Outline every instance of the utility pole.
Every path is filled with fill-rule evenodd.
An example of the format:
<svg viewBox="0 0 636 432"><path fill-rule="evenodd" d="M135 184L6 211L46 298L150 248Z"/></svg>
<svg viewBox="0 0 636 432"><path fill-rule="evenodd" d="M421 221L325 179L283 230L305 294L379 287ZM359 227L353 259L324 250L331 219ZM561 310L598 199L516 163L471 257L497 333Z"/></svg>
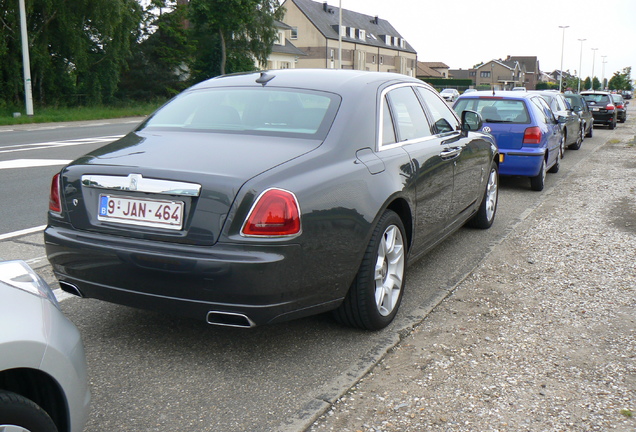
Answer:
<svg viewBox="0 0 636 432"><path fill-rule="evenodd" d="M25 0L19 0L19 5L21 29L22 54L23 58L23 65L24 83L25 91L26 113L29 116L33 116L33 106L32 87L30 70L29 47L27 32L26 17Z"/></svg>
<svg viewBox="0 0 636 432"><path fill-rule="evenodd" d="M581 43L580 54L580 58L579 71L578 76L579 74L578 81L578 87L577 92L580 93L581 82L582 64L582 54L583 42L587 40L585 39L578 39Z"/></svg>
<svg viewBox="0 0 636 432"><path fill-rule="evenodd" d="M565 29L570 27L568 26L558 26L563 30L562 35L562 45L561 60L560 73L559 88L559 92L563 91L562 90L563 72L563 63L564 43L564 39Z"/></svg>

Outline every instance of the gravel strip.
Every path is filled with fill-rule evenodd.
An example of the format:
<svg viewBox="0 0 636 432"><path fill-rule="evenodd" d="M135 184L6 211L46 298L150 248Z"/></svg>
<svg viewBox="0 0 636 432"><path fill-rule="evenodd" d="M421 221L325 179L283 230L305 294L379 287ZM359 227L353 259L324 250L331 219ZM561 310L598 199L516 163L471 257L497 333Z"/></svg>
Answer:
<svg viewBox="0 0 636 432"><path fill-rule="evenodd" d="M312 426L309 431L369 432L408 431L636 431L636 133L631 118L616 139L610 140L551 192L551 196L511 233L476 270L371 372Z"/></svg>

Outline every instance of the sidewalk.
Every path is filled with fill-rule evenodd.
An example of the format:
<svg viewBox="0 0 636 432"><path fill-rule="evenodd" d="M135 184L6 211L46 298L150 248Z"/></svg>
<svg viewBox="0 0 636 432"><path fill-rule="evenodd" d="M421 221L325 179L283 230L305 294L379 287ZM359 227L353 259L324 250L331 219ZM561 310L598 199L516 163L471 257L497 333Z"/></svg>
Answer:
<svg viewBox="0 0 636 432"><path fill-rule="evenodd" d="M619 125L608 142L577 167L551 194L548 198L503 241L482 264L368 375L313 425L308 431L374 431L472 431L476 432L509 431L636 431L636 111L631 107L627 123Z"/></svg>

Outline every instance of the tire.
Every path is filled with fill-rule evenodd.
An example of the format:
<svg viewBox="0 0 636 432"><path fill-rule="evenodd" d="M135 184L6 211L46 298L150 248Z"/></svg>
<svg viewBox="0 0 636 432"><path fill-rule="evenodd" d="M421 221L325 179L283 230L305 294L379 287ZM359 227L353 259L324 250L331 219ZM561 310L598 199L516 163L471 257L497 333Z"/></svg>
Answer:
<svg viewBox="0 0 636 432"><path fill-rule="evenodd" d="M495 218L498 200L498 167L496 163L492 163L486 187L482 201L476 214L468 221L468 225L475 228L484 229L490 228L493 223Z"/></svg>
<svg viewBox="0 0 636 432"><path fill-rule="evenodd" d="M534 191L542 191L545 185L546 169L546 164L544 159L541 164L540 170L538 175L530 178L531 184L531 189Z"/></svg>
<svg viewBox="0 0 636 432"><path fill-rule="evenodd" d="M57 428L50 416L39 406L31 400L12 392L4 391L0 391L0 426L14 426L6 429L11 430L18 430L24 432L57 432Z"/></svg>
<svg viewBox="0 0 636 432"><path fill-rule="evenodd" d="M585 136L589 138L593 137L593 124L592 124L589 129Z"/></svg>
<svg viewBox="0 0 636 432"><path fill-rule="evenodd" d="M346 325L369 330L379 330L391 323L397 313L402 298L405 275L407 252L406 238L404 226L399 216L391 210L386 210L380 218L373 232L357 274L342 304L333 313L336 320Z"/></svg>
<svg viewBox="0 0 636 432"><path fill-rule="evenodd" d="M576 142L575 143L570 145L569 148L570 149L575 150L579 150L581 147L584 137L584 128L583 128L579 130L579 135Z"/></svg>
<svg viewBox="0 0 636 432"><path fill-rule="evenodd" d="M616 126L616 122L615 120L611 122L608 126L610 130L614 130Z"/></svg>

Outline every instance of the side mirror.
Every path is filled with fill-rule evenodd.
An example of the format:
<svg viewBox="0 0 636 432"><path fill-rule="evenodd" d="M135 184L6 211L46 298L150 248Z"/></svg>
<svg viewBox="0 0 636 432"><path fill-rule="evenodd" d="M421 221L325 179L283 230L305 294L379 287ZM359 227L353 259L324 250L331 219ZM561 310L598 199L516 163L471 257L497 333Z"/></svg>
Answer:
<svg viewBox="0 0 636 432"><path fill-rule="evenodd" d="M478 131L482 128L483 124L483 120L480 114L474 111L468 110L464 110L461 115L462 127L462 132L467 133L470 131Z"/></svg>
<svg viewBox="0 0 636 432"><path fill-rule="evenodd" d="M559 115L557 118L557 122L560 124L562 124L567 123L568 119L568 117L567 116L563 116Z"/></svg>

